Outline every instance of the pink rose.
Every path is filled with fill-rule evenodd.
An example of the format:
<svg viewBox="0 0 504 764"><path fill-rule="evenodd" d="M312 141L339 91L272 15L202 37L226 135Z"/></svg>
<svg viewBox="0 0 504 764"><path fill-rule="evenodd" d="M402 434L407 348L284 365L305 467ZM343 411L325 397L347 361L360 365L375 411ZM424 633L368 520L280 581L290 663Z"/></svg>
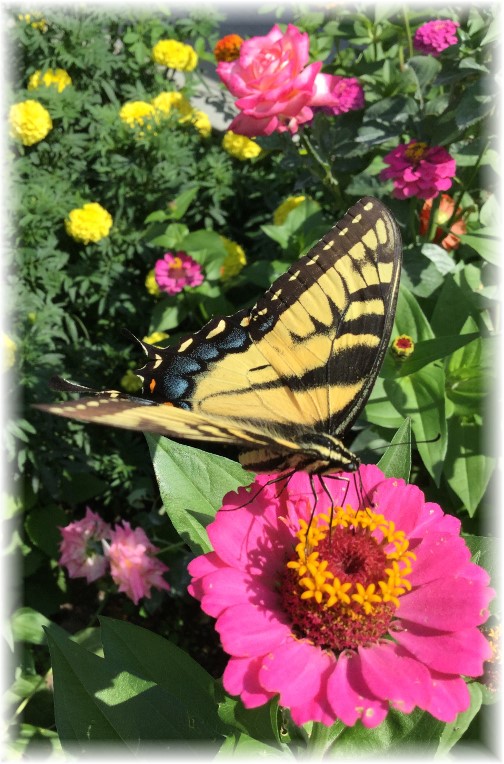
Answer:
<svg viewBox="0 0 504 764"><path fill-rule="evenodd" d="M115 526L107 552L110 563L111 574L114 581L119 586L119 591L125 593L136 605L142 597L150 597L151 588L170 590L169 584L164 580L163 575L169 568L155 557L159 549L151 543L143 529L139 527L132 529L128 521L123 521L122 526L119 524Z"/></svg>
<svg viewBox="0 0 504 764"><path fill-rule="evenodd" d="M102 541L110 537L111 531L110 525L102 520L100 516L87 507L85 517L59 529L62 537L60 548L61 555L58 564L66 567L70 578L85 577L89 584L105 574L108 562L104 554Z"/></svg>
<svg viewBox="0 0 504 764"><path fill-rule="evenodd" d="M337 112L349 110L341 107L341 97L337 86L342 78L320 73L322 62L309 63L309 36L300 32L295 26L289 24L284 34L276 24L267 35L250 39L242 43L237 60L227 62L222 61L218 64L217 73L233 95L237 97L235 104L241 113L233 120L229 128L233 132L251 137L270 134L275 131L296 133L299 126L313 120L313 107L324 107Z"/></svg>

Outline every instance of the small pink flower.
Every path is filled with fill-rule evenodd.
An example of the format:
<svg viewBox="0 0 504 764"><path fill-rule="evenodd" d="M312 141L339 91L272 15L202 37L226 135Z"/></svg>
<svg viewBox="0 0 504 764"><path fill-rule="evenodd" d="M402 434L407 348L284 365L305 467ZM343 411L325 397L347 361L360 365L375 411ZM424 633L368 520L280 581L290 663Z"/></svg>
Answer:
<svg viewBox="0 0 504 764"><path fill-rule="evenodd" d="M200 285L204 279L200 265L191 256L182 251L174 253L167 252L163 258L157 261L154 268L155 279L160 289L171 295L179 293L186 287L192 287Z"/></svg>
<svg viewBox="0 0 504 764"><path fill-rule="evenodd" d="M462 676L479 676L492 651L478 627L486 621L488 601L493 597L487 572L472 562L470 552L460 534L460 522L428 501L417 487L385 476L376 466L361 466L359 476L342 474L340 480L325 480L333 505L317 480L317 501L314 509L309 476L297 472L281 490L265 474L257 477L251 493L242 488L225 496L224 506L207 529L214 551L193 560L188 568L193 578L188 591L201 601L203 611L214 617L224 650L231 656L222 678L226 691L241 698L247 708L260 706L278 694L280 705L288 707L296 725L316 720L330 726L338 719L351 726L359 719L365 727L379 726L391 706L407 714L417 707L448 723L469 706L469 694ZM358 509L362 489L366 496L365 508Z"/></svg>
<svg viewBox="0 0 504 764"><path fill-rule="evenodd" d="M460 23L449 20L433 20L422 25L416 30L413 41L414 47L422 53L437 56L448 47L453 45L458 42L456 31Z"/></svg>
<svg viewBox="0 0 504 764"><path fill-rule="evenodd" d="M406 144L401 144L384 157L384 162L391 166L380 173L380 180L392 179L394 184L394 197L401 199L415 197L430 199L437 197L439 193L451 187L453 178L456 173L456 162L446 150L440 146L428 147L426 143L413 140Z"/></svg>
<svg viewBox="0 0 504 764"><path fill-rule="evenodd" d="M163 578L163 573L167 571L168 567L154 556L160 550L150 542L150 541L142 528L138 527L133 530L128 522L123 521L122 526L117 524L111 535L111 541L107 551L110 564L112 578L119 587L119 591L125 593L136 605L142 597L150 597L150 590L153 588L169 590L169 585Z"/></svg>
<svg viewBox="0 0 504 764"><path fill-rule="evenodd" d="M102 520L102 518L88 507L85 516L82 520L74 522L60 529L62 540L60 544L61 555L58 564L66 567L70 578L85 577L89 584L104 575L108 564L103 549L102 540L110 537L111 531L110 525Z"/></svg>
<svg viewBox="0 0 504 764"><path fill-rule="evenodd" d="M261 135L269 135L275 131L296 133L299 126L312 120L314 107L327 107L336 113L361 106L348 106L355 98L343 99L339 90L341 77L320 74L322 62L309 63L309 35L301 32L293 25L289 24L284 34L276 24L267 35L252 38L243 42L236 60L219 62L217 72L223 82L237 99L235 104L241 113L233 120L228 129L235 133L253 137ZM347 108L341 108L345 99Z"/></svg>
<svg viewBox="0 0 504 764"><path fill-rule="evenodd" d="M336 115L354 110L358 110L364 107L364 94L362 86L356 78L347 78L336 75L319 74L316 79L317 89L311 103L312 107L316 107L320 104L323 110L327 113Z"/></svg>

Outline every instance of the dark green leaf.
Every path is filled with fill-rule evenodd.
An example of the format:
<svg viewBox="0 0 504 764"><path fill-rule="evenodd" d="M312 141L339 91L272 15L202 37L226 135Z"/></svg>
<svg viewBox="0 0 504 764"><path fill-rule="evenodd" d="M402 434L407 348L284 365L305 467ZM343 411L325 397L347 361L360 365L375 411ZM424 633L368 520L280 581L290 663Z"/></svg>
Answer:
<svg viewBox="0 0 504 764"><path fill-rule="evenodd" d="M11 619L11 627L14 640L28 642L32 644L43 644L46 640L45 634L43 629L51 623L45 616L29 607L24 607L15 611Z"/></svg>
<svg viewBox="0 0 504 764"><path fill-rule="evenodd" d="M444 472L451 488L461 500L468 513L471 517L477 508L485 492L494 469L496 461L495 457L488 453L487 437L483 428L475 422L465 421L459 417L451 417L448 422L448 449L445 457Z"/></svg>
<svg viewBox="0 0 504 764"><path fill-rule="evenodd" d="M454 722L446 724L441 736L436 756L441 757L445 756L462 737L468 728L471 722L479 711L482 704L482 694L481 687L476 683L472 683L467 686L470 694L470 705L467 710L458 714Z"/></svg>

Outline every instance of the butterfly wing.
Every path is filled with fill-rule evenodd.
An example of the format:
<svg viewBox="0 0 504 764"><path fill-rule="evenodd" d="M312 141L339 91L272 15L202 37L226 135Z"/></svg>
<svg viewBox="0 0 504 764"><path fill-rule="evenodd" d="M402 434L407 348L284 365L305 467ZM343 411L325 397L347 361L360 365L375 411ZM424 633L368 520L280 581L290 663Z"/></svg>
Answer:
<svg viewBox="0 0 504 764"><path fill-rule="evenodd" d="M144 391L158 400L166 400L209 417L220 416L242 426L247 424L259 430L265 429L292 440L308 428L338 435L349 427L365 404L377 375L389 340L396 303L401 263L401 241L398 229L389 211L376 199L364 198L354 206L318 244L275 282L251 311L243 310L232 316L214 319L177 346L161 349L144 346L150 360L140 372L144 379Z"/></svg>

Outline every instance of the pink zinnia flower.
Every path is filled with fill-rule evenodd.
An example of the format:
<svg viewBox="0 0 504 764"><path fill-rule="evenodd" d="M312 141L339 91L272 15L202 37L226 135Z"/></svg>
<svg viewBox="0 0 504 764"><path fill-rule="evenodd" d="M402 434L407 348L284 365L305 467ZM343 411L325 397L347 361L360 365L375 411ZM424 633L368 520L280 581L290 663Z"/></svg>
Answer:
<svg viewBox="0 0 504 764"><path fill-rule="evenodd" d="M414 47L422 53L437 56L448 47L453 45L458 42L456 31L460 23L449 20L434 20L424 24L416 30L413 41Z"/></svg>
<svg viewBox="0 0 504 764"><path fill-rule="evenodd" d="M117 524L111 535L111 541L107 551L110 564L112 578L119 587L119 591L125 593L136 605L142 597L150 597L151 588L170 590L169 584L163 579L163 573L167 571L168 567L154 556L160 550L151 543L143 529L139 527L133 530L128 522L123 521L122 526Z"/></svg>
<svg viewBox="0 0 504 764"><path fill-rule="evenodd" d="M390 166L380 173L380 180L392 179L394 184L394 197L401 199L416 197L427 199L431 199L438 196L440 192L447 190L452 184L452 179L456 173L456 162L446 150L440 146L428 147L427 143L412 140L407 144L401 144L384 157L383 161Z"/></svg>
<svg viewBox="0 0 504 764"><path fill-rule="evenodd" d="M85 516L82 520L74 522L60 529L62 540L60 544L61 555L58 564L66 567L70 578L85 577L89 584L105 574L108 562L104 554L102 540L110 537L111 531L110 525L102 520L100 516L87 507Z"/></svg>
<svg viewBox="0 0 504 764"><path fill-rule="evenodd" d="M336 113L361 106L349 104L360 103L359 96L342 97L340 77L320 73L322 62L309 63L309 34L300 32L294 25L289 24L284 34L276 24L266 36L254 37L241 43L237 59L219 62L216 72L232 94L237 97L235 104L241 113L233 120L228 129L235 133L253 137L270 134L275 131L296 133L299 126L312 120L314 107L327 107Z"/></svg>
<svg viewBox="0 0 504 764"><path fill-rule="evenodd" d="M390 706L409 714L416 706L448 723L469 706L469 694L462 676L480 676L491 649L478 628L487 618L487 605L493 594L486 571L470 561L471 554L460 535L460 522L428 501L417 487L385 477L375 465L361 467L359 476L341 474L342 480L325 480L326 489L332 492L333 509L319 481L313 519L313 497L308 475L297 472L281 490L264 475L257 477L251 494L242 488L225 496L223 509L207 529L214 551L194 559L188 567L193 578L189 591L200 600L204 611L214 617L224 650L231 655L223 676L224 688L233 695L239 695L247 708L259 706L278 694L281 706L289 707L294 722L300 725L312 720L331 725L338 719L352 726L359 718L366 727L376 727L386 716ZM359 509L359 486L366 492L365 508Z"/></svg>
<svg viewBox="0 0 504 764"><path fill-rule="evenodd" d="M317 76L317 81L320 85L316 94L312 100L311 106L317 107L319 102L323 111L327 113L336 115L353 110L358 110L364 107L364 94L362 86L356 78L347 78L342 76L321 74ZM327 105L330 100L332 105Z"/></svg>
<svg viewBox="0 0 504 764"><path fill-rule="evenodd" d="M163 258L157 261L154 268L155 279L160 289L171 295L179 293L186 287L192 287L200 285L204 279L200 265L191 256L184 252L180 251L175 253L166 253Z"/></svg>

